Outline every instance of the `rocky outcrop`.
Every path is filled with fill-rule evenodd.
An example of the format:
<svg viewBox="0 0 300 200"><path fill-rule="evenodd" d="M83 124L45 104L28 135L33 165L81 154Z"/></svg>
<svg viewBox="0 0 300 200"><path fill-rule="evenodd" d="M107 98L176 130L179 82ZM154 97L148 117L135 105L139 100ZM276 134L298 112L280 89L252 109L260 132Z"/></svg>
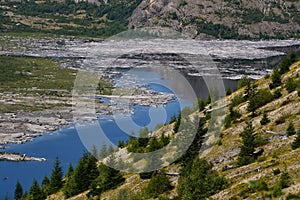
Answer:
<svg viewBox="0 0 300 200"><path fill-rule="evenodd" d="M300 11L300 1L272 0L261 1L253 0L229 0L225 1L217 0L171 0L143 0L141 4L136 8L129 20L129 28L148 27L169 27L195 38L207 39L212 38L276 38L299 37L300 27L300 19L297 13Z"/></svg>

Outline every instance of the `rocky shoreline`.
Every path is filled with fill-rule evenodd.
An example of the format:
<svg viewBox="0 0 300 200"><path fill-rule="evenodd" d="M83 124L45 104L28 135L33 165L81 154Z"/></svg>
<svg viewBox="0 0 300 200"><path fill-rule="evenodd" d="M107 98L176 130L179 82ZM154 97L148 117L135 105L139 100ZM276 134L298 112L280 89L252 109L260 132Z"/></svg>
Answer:
<svg viewBox="0 0 300 200"><path fill-rule="evenodd" d="M28 156L26 154L10 153L5 152L0 154L0 161L11 161L15 162L26 161L31 161L44 162L47 160L44 158L40 158L36 157Z"/></svg>

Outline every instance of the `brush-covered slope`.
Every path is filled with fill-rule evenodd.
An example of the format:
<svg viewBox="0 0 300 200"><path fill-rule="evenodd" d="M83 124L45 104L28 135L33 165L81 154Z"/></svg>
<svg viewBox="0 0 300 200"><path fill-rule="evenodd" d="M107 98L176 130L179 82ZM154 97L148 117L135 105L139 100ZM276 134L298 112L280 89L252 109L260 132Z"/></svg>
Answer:
<svg viewBox="0 0 300 200"><path fill-rule="evenodd" d="M128 199L203 199L207 198L214 199L300 199L300 193L300 101L300 61L290 65L294 58L290 57L285 60L280 68L275 69L273 73L252 83L245 79L240 82L241 88L214 104L227 105L224 110L226 117L221 129L206 128L210 120L214 119L215 123L220 123L222 106L218 106L216 118L203 107L204 103L200 101L201 112L195 112L189 116L197 114L201 121L194 141L186 154L177 161L153 173L131 174L107 170L98 162L99 175L85 191L71 197L71 200L84 200L89 198L96 199L111 199L115 200ZM133 138L126 143L120 143L118 150L112 151L114 156L124 156L130 158L130 151L146 152L155 146L157 148L175 138L181 132L176 129L179 121L175 119L170 124L157 127L156 131L150 132L151 140ZM48 197L48 199L65 199L64 195L67 191L70 177L66 176L64 185L60 192ZM246 148L249 152L244 154ZM199 152L201 148L201 152L199 160ZM108 183L111 187L105 187ZM220 137L210 137L216 135Z"/></svg>
<svg viewBox="0 0 300 200"><path fill-rule="evenodd" d="M182 32L196 38L276 38L299 37L300 23L299 13L300 9L300 2L292 0L265 0L263 1L251 0L167 0L143 0L135 11L130 19L130 27L155 26L169 27Z"/></svg>

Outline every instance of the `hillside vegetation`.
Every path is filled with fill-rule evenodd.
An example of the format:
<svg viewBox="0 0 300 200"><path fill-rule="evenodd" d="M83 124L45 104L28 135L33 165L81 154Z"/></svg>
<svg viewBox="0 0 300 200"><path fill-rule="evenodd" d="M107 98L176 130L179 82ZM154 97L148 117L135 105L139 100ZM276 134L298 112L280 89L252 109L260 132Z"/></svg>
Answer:
<svg viewBox="0 0 300 200"><path fill-rule="evenodd" d="M6 1L2 0L0 8L0 30L2 34L15 33L26 35L33 33L37 35L43 34L68 35L90 37L107 37L129 29L141 27L168 27L172 29L183 33L195 38L229 38L240 39L299 38L300 25L300 2L293 0L267 0L263 1L251 0L205 0L201 1L189 0L142 0L80 1L69 0L63 1L51 1L53 0L39 1L32 0L24 1Z"/></svg>
<svg viewBox="0 0 300 200"><path fill-rule="evenodd" d="M252 0L177 0L168 1L164 0L143 0L130 19L129 27L154 26L169 27L196 38L238 38L242 39L257 38L261 38L265 39L272 38L285 38L294 37L299 38L300 22L299 14L300 8L300 2L292 0L266 0L262 1Z"/></svg>
<svg viewBox="0 0 300 200"><path fill-rule="evenodd" d="M151 131L146 128L141 130L140 136L150 135L150 138L138 138L132 137L126 142L120 141L117 148L103 146L99 153L97 149L93 149L91 154L86 152L75 168L70 165L68 172L64 177L61 172L60 163L56 160L50 179L46 176L40 187L35 181L29 192L20 199L43 199L64 199L68 198L73 200L90 199L140 199L247 199L300 199L300 163L299 159L300 147L300 75L300 61L296 62L295 54L290 54L272 74L253 82L244 77L238 86L241 88L218 102L214 102L213 97L204 102L199 98L199 112L191 108L185 108L179 116L173 118L169 124L157 126L155 130ZM130 164L119 160L120 156L135 163L146 162L146 166L153 164L151 160L131 156L131 152L151 152L161 148L176 139L177 135L185 133L185 128L180 128L180 123L188 121L196 116L200 117L199 124L194 140L187 150L177 161L157 171L137 174L125 173L108 167L101 162L116 166ZM222 116L222 108L215 110L218 114L210 113L205 107L220 103L224 105L228 105L229 109L224 110L226 114L225 121L221 129L207 127L210 120L214 120L216 124L222 121L217 118ZM97 161L95 157L99 158L102 162ZM158 160L164 161L165 157Z"/></svg>
<svg viewBox="0 0 300 200"><path fill-rule="evenodd" d="M97 4L86 1L82 1L76 2L72 0L62 1L36 1L22 1L18 2L14 1L2 1L0 8L0 31L5 34L14 33L18 33L22 35L26 35L29 33L33 33L37 35L44 34L81 36L88 37L107 37L118 33L127 29L128 19L133 11L141 1L139 0L119 1L115 0L109 1L109 3L102 1Z"/></svg>

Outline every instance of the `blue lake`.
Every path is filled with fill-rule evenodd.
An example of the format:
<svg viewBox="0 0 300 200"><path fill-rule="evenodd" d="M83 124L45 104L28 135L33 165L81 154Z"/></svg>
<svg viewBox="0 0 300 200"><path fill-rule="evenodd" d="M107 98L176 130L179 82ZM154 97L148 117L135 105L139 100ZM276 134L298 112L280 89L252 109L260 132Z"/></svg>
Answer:
<svg viewBox="0 0 300 200"><path fill-rule="evenodd" d="M4 199L7 193L12 200L16 182L19 181L22 185L24 190L28 191L34 178L40 183L45 176L50 176L55 158L58 157L61 162L62 169L66 172L70 163L72 163L74 167L82 155L82 154L88 150L82 143L76 129L72 126L53 132L49 133L37 138L30 142L19 145L10 145L5 151L23 153L31 156L47 158L47 162L10 162L4 161L0 162L0 199ZM159 111L164 108L166 115L164 121L157 121L163 123L168 123L171 117L178 114L180 109L182 109L177 101L172 101L162 107L152 108L148 106L134 106L134 114L129 117L139 126L148 126L151 120L149 116L149 109L153 111L152 119L160 119L160 112L155 113L156 108ZM116 144L120 140L128 140L129 135L122 131L112 119L105 118L98 121L101 127L104 131L109 140ZM172 93L172 91L165 87L163 83L165 81L159 75L149 71L150 72L143 72L143 81L144 83L154 78L156 83L150 83L147 85L157 91L160 91ZM191 106L193 102L187 101L182 101L184 106ZM93 125L86 125L87 130L92 129ZM150 130L154 130L155 124L151 123ZM162 85L157 84L158 80L162 82ZM102 145L102 140L97 142ZM126 120L128 116L123 119Z"/></svg>

